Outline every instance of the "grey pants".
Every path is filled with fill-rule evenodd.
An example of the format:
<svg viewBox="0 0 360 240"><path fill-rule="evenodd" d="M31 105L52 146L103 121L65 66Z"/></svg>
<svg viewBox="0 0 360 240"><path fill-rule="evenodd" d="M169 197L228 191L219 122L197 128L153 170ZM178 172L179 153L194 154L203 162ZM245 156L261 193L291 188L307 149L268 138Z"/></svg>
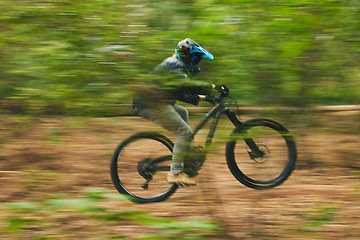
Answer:
<svg viewBox="0 0 360 240"><path fill-rule="evenodd" d="M189 113L185 107L178 105L165 104L158 108L134 108L135 112L141 116L145 118L154 122L167 130L176 133L176 140L174 145L173 152L171 167L171 173L177 174L183 171L184 167L184 158L186 153L189 152L191 140L192 131L188 124Z"/></svg>

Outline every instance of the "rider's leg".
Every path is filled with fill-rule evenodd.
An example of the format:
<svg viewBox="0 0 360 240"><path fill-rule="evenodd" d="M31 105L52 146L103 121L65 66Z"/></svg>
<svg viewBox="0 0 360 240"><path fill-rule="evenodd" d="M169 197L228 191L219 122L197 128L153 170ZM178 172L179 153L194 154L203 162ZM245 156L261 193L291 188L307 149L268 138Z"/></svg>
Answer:
<svg viewBox="0 0 360 240"><path fill-rule="evenodd" d="M187 124L189 119L189 114L188 110L184 107L180 105L175 104L174 107L175 110L181 117Z"/></svg>
<svg viewBox="0 0 360 240"><path fill-rule="evenodd" d="M191 129L187 123L188 118L188 114L187 110L183 107L179 105L174 106L169 104L156 108L151 108L137 109L137 113L141 116L154 122L166 129L175 133L176 135L176 140L174 145L172 161L171 166L171 173L177 175L184 170L184 160L185 154L189 151L192 133Z"/></svg>

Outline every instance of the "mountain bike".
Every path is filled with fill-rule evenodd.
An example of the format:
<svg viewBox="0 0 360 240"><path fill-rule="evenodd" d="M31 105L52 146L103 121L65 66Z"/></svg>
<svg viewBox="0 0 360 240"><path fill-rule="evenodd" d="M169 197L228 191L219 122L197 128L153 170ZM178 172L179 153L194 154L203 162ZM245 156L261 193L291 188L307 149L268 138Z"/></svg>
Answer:
<svg viewBox="0 0 360 240"><path fill-rule="evenodd" d="M229 92L220 92L219 96L214 96L213 100L214 106L205 116L203 120L197 125L192 134L192 139L206 124L209 120L213 119L203 148L199 147L193 149L190 154L192 159L184 162L185 173L192 177L197 175L206 158L206 154L209 150L221 115L225 115L235 127L227 141L225 153L227 165L233 176L244 185L251 188L260 190L273 188L283 183L290 175L294 169L297 156L296 144L293 136L286 127L276 121L266 118L257 118L242 122L236 115L234 111L229 108L234 99L230 97ZM147 203L158 202L166 200L180 187L175 184L168 184L166 178L170 168L174 143L167 137L157 132L141 132L126 138L117 148L112 159L110 169L113 184L117 190L131 201L138 203Z"/></svg>

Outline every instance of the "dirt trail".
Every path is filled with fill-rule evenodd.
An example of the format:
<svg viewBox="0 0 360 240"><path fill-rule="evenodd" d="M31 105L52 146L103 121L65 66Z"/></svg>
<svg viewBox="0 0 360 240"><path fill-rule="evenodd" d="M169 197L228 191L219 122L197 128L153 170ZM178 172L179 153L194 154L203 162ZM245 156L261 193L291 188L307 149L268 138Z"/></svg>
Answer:
<svg viewBox="0 0 360 240"><path fill-rule="evenodd" d="M126 201L108 203L110 207L153 212L154 216L180 219L201 218L216 220L223 229L223 234L212 239L360 239L360 146L358 116L343 117L328 115L309 120L304 126L295 121L288 127L296 134L299 153L298 163L295 171L283 185L271 190L259 191L247 188L238 182L231 174L226 165L223 147L219 147L217 151L210 155L197 179L198 186L189 188L180 188L167 202L139 205ZM157 126L136 117L118 117L114 118L45 118L31 122L21 119L4 120L0 123L2 131L0 161L0 202L33 201L42 201L52 193L63 193L74 197L86 187L100 187L116 193L109 176L109 163L114 150L118 143L133 133L148 130L160 130ZM110 224L108 230L93 230L91 223L77 222L76 230L80 236L97 235L104 231L109 234L119 231L128 236L135 236L141 231L151 231L127 222L118 225ZM225 137L232 129L226 125L218 130ZM221 139L214 143L220 146L226 141ZM341 126L338 132L335 124ZM199 121L193 120L192 125Z"/></svg>

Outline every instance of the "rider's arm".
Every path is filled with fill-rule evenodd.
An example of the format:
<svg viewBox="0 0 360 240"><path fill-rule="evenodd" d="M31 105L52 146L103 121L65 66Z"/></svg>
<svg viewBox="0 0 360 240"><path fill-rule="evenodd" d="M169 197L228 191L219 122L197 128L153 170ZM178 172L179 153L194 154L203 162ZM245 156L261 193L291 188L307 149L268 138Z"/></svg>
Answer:
<svg viewBox="0 0 360 240"><path fill-rule="evenodd" d="M198 95L199 99L199 101L205 101L206 99L206 95ZM215 89L216 87L216 85L214 84L212 84L212 89Z"/></svg>
<svg viewBox="0 0 360 240"><path fill-rule="evenodd" d="M210 94L212 90L216 88L215 84L208 84L206 85L210 87L210 89L202 88L197 88L199 89L193 88L191 92L190 89L190 88L183 87L181 91L178 94L178 100L184 102L192 104L196 106L198 105L199 101L204 101L206 97L205 93L206 94ZM194 93L196 92L202 93L200 94Z"/></svg>

